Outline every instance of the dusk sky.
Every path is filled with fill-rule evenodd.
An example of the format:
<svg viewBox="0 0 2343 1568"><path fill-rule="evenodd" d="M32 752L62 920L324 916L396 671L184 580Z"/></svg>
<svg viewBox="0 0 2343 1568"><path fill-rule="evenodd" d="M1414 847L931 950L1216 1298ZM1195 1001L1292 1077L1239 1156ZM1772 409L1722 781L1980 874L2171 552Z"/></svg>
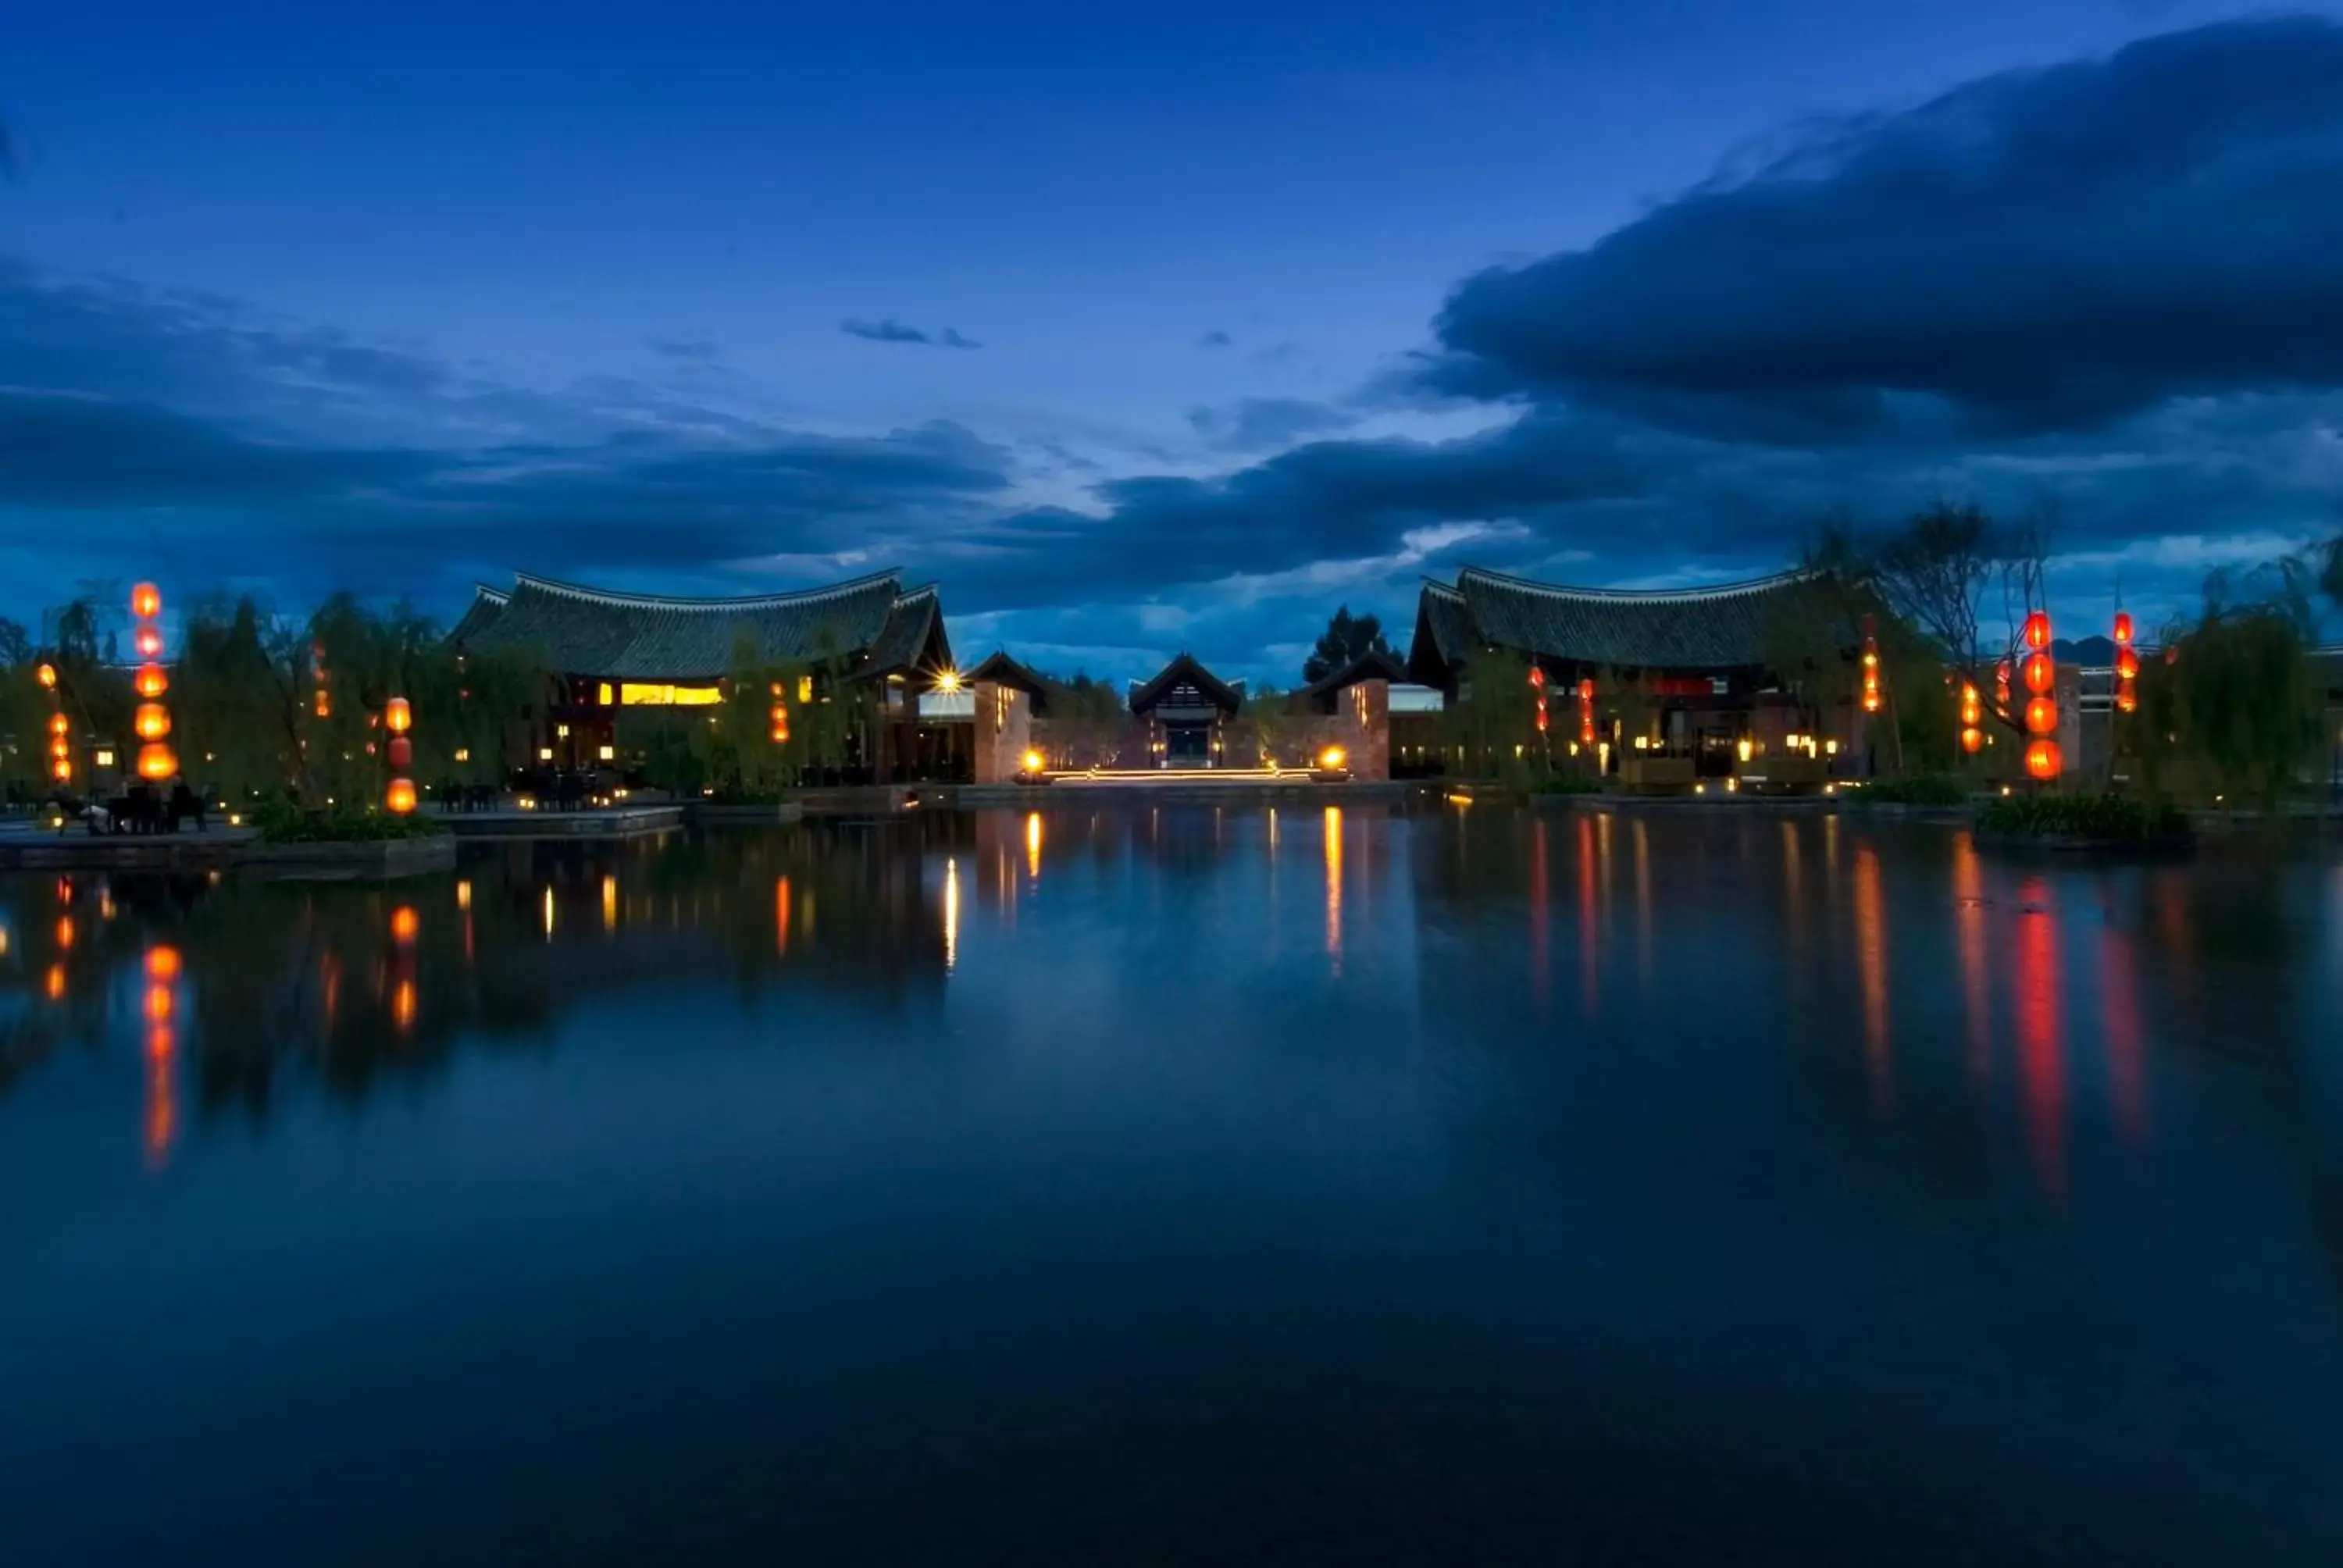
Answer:
<svg viewBox="0 0 2343 1568"><path fill-rule="evenodd" d="M399 5L370 24L226 0L200 10L109 5L19 8L0 65L15 177L0 185L0 613L29 620L90 577L251 588L289 606L337 588L410 595L443 618L515 569L649 591L745 593L811 585L886 566L937 581L963 659L1001 645L1043 668L1131 677L1186 647L1230 674L1288 681L1336 603L1383 613L1403 649L1419 578L1470 563L1563 581L1648 588L1777 570L1825 513L1880 526L1939 498L2052 518L2062 632L2098 629L2119 590L2150 621L2192 602L2208 568L2251 565L2343 529L2343 23L2188 0L1622 0L1616 4L823 7Z"/></svg>

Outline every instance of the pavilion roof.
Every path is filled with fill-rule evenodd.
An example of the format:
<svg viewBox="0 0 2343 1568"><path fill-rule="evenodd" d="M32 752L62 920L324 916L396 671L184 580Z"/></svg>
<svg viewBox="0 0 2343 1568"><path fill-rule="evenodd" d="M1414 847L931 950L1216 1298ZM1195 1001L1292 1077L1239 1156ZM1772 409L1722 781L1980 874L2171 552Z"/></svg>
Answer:
<svg viewBox="0 0 2343 1568"><path fill-rule="evenodd" d="M1715 670L1763 665L1767 622L1785 596L1806 578L1795 570L1741 582L1694 588L1653 591L1581 588L1543 583L1466 567L1453 586L1427 581L1420 598L1416 645L1411 651L1410 667L1419 678L1469 658L1480 647L1496 647L1559 661L1627 668Z"/></svg>
<svg viewBox="0 0 2343 1568"><path fill-rule="evenodd" d="M534 647L549 668L563 674L615 679L716 679L732 668L735 642L744 632L751 638L760 663L812 662L830 657L847 658L861 671L908 667L940 629L934 588L900 592L898 573L890 570L808 591L739 598L695 598L612 592L523 574L508 592L483 587L450 637L471 649Z"/></svg>
<svg viewBox="0 0 2343 1568"><path fill-rule="evenodd" d="M1155 708L1183 678L1192 682L1208 702L1232 715L1242 708L1242 691L1215 676L1191 654L1184 651L1174 657L1156 677L1131 688L1127 707L1134 715Z"/></svg>
<svg viewBox="0 0 2343 1568"><path fill-rule="evenodd" d="M1380 679L1393 683L1405 682L1408 678L1405 666L1396 656L1384 649L1369 649L1304 688L1301 695L1319 699L1363 680Z"/></svg>

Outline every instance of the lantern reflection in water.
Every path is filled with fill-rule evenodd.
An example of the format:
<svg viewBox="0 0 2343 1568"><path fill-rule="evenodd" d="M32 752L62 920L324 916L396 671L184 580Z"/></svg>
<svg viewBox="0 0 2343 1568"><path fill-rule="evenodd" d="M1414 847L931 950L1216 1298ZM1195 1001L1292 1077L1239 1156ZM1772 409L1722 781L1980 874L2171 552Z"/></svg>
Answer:
<svg viewBox="0 0 2343 1568"><path fill-rule="evenodd" d="M144 1129L145 1150L149 1169L159 1169L165 1162L176 1134L176 1102L173 1070L175 1038L168 1023L156 1023L149 1029L146 1050L147 1059L146 1101Z"/></svg>
<svg viewBox="0 0 2343 1568"><path fill-rule="evenodd" d="M606 934L615 932L618 920L618 888L615 874L605 873L601 884L601 910L603 929Z"/></svg>
<svg viewBox="0 0 2343 1568"><path fill-rule="evenodd" d="M776 879L774 900L776 933L776 956L786 958L789 950L790 929L791 884L789 877L785 874Z"/></svg>
<svg viewBox="0 0 2343 1568"><path fill-rule="evenodd" d="M2063 1139L2066 1106L2064 1014L2058 932L2048 882L2038 876L2028 878L2019 892L2026 911L2017 922L2013 984L2025 1117L2029 1148L2042 1186L2054 1196L2063 1195L2066 1186Z"/></svg>
<svg viewBox="0 0 2343 1568"><path fill-rule="evenodd" d="M1325 944L1335 975L1340 977L1342 943L1342 819L1341 808L1329 806L1324 809L1322 835L1325 873Z"/></svg>
<svg viewBox="0 0 2343 1568"><path fill-rule="evenodd" d="M1043 839L1043 826L1041 813L1037 811L1028 812L1025 826L1025 840L1029 876L1037 881L1040 874Z"/></svg>
<svg viewBox="0 0 2343 1568"><path fill-rule="evenodd" d="M1857 844L1854 869L1855 935L1863 1012L1865 1070L1875 1111L1885 1113L1893 1110L1894 1097L1887 972L1888 960L1884 893L1879 857L1874 845L1867 840Z"/></svg>
<svg viewBox="0 0 2343 1568"><path fill-rule="evenodd" d="M960 906L960 885L956 856L946 859L943 894L943 930L945 967L948 974L956 969Z"/></svg>

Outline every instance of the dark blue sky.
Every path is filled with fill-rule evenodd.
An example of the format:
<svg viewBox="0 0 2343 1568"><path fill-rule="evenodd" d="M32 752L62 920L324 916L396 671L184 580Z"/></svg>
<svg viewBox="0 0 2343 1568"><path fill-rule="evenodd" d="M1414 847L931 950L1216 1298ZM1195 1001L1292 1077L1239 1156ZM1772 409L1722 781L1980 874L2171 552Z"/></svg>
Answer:
<svg viewBox="0 0 2343 1568"><path fill-rule="evenodd" d="M754 592L892 564L940 581L964 652L1003 641L1041 664L1131 675L1183 645L1237 673L1286 678L1336 600L1408 620L1417 576L1471 562L1582 582L1670 585L1777 568L1824 511L1882 523L1940 496L2054 517L2059 596L2079 634L2123 592L2150 615L2189 599L2207 567L2252 562L2343 527L2343 30L2312 14L2225 25L2242 7L2183 0L1656 0L1574 5L1438 5L772 8L429 5L317 24L294 5L57 6L11 22L0 86L20 176L0 188L0 612L27 618L85 578L156 569L167 584L256 586L291 602L335 587L407 592L452 617L470 579L528 569L621 587Z"/></svg>

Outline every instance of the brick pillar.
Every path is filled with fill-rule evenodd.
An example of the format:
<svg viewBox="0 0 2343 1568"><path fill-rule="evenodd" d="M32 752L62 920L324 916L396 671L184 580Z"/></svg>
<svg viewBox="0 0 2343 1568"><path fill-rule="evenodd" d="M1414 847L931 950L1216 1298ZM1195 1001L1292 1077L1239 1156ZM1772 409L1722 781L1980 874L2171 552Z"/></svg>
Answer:
<svg viewBox="0 0 2343 1568"><path fill-rule="evenodd" d="M980 681L973 686L974 710L973 775L976 784L1011 783L1021 773L1023 754L1031 747L1031 718L1030 699L1025 691L990 681Z"/></svg>
<svg viewBox="0 0 2343 1568"><path fill-rule="evenodd" d="M1337 714L1342 722L1351 776L1359 780L1384 781L1390 779L1390 743L1389 683L1380 678L1359 681L1337 695Z"/></svg>

